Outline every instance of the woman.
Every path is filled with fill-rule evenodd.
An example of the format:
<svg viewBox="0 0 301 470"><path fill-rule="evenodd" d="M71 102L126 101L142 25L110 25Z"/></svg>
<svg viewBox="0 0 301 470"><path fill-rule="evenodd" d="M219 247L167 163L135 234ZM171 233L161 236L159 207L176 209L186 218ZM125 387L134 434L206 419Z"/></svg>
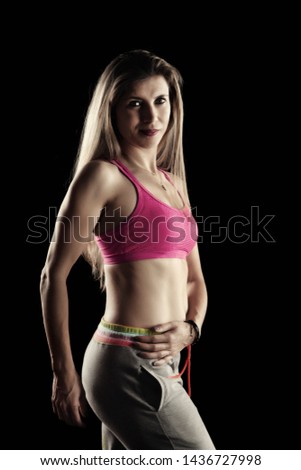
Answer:
<svg viewBox="0 0 301 470"><path fill-rule="evenodd" d="M182 141L183 107L181 93L182 77L176 68L148 51L134 50L116 57L104 70L95 89L87 114L73 178L61 207L41 278L41 297L44 322L53 368L52 408L59 418L69 424L83 426L88 402L102 424L103 449L214 449L214 445L192 400L184 388L179 367L181 351L186 348L188 371L189 367L190 345L198 341L207 306L207 294L197 246L197 225L191 214L186 186ZM105 311L85 353L81 375L75 370L68 331L68 301L66 281L72 267L81 255L85 256L106 293Z"/></svg>

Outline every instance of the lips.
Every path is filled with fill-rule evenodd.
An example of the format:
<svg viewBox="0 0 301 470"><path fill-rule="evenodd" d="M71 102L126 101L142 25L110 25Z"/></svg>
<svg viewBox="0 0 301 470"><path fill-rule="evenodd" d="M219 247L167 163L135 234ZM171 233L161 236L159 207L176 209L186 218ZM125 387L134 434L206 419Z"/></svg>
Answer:
<svg viewBox="0 0 301 470"><path fill-rule="evenodd" d="M158 129L141 129L141 131L140 132L147 136L151 137L156 135L159 131Z"/></svg>

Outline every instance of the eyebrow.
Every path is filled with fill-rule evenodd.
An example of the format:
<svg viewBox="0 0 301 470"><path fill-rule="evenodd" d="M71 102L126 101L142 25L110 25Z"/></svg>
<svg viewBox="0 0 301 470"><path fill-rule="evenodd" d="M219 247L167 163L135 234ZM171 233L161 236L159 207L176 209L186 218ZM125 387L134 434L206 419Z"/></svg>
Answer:
<svg viewBox="0 0 301 470"><path fill-rule="evenodd" d="M144 99L138 96L130 96L125 98L128 100L128 99L137 100L142 100ZM160 94L154 97L156 98L153 99L156 99L160 97L167 97L170 95L163 93L161 94Z"/></svg>

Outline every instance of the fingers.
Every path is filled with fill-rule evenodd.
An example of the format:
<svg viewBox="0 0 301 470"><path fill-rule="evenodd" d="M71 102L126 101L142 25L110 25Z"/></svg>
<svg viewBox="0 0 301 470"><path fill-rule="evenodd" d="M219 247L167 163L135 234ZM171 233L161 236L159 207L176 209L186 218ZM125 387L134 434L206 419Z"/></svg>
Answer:
<svg viewBox="0 0 301 470"><path fill-rule="evenodd" d="M163 336L164 335L160 335L161 342L158 342L158 339L153 342L147 341L149 342L136 342L134 347L137 351L137 356L144 359L154 359L154 365L161 365L168 362L172 357L171 348L171 344L168 342L162 342ZM150 338L156 338L155 336Z"/></svg>
<svg viewBox="0 0 301 470"><path fill-rule="evenodd" d="M174 322L169 322L153 327L154 334L150 335L136 336L134 339L139 342L144 343L159 343L166 342L171 343L177 341L178 337L183 335L183 325L184 323L186 332L186 326L183 321L176 321Z"/></svg>
<svg viewBox="0 0 301 470"><path fill-rule="evenodd" d="M161 343L165 342L165 343L170 341L170 335L165 334L161 334L159 335L150 335L140 336L136 336L135 339L136 342L145 343Z"/></svg>
<svg viewBox="0 0 301 470"><path fill-rule="evenodd" d="M141 351L137 352L137 356L142 358L149 359L154 359L158 360L170 355L172 351L168 350L160 350L162 351L151 352L147 352Z"/></svg>
<svg viewBox="0 0 301 470"><path fill-rule="evenodd" d="M170 343L168 342L156 342L158 343L150 342L138 342L138 341L133 344L134 349L144 351L148 351L152 352L161 351L165 349L170 349Z"/></svg>
<svg viewBox="0 0 301 470"><path fill-rule="evenodd" d="M85 418L87 414L88 406L85 397L83 393L76 394L71 392L67 393L59 389L55 384L52 396L52 407L53 411L59 419L69 425L81 427L85 427Z"/></svg>
<svg viewBox="0 0 301 470"><path fill-rule="evenodd" d="M173 359L173 356L169 355L165 356L163 359L155 360L153 361L153 365L155 366L159 366L170 363Z"/></svg>
<svg viewBox="0 0 301 470"><path fill-rule="evenodd" d="M54 412L60 420L71 426L85 427L85 423L84 421L85 415L80 405L76 404L72 405L61 402L59 403L53 404L53 408Z"/></svg>
<svg viewBox="0 0 301 470"><path fill-rule="evenodd" d="M149 343L149 344L166 343L171 344L178 341L178 334L174 332L176 331L174 330L168 330L168 332L156 335L150 335L138 336L134 337L135 342L146 344Z"/></svg>
<svg viewBox="0 0 301 470"><path fill-rule="evenodd" d="M169 322L162 324L158 325L153 328L154 332L159 333L161 333L160 334L168 331L174 328L175 328L175 324L179 322Z"/></svg>
<svg viewBox="0 0 301 470"><path fill-rule="evenodd" d="M142 358L144 359L153 360L152 364L156 366L164 365L165 364L170 362L173 358L170 351L166 350L163 350L159 352L139 352L138 351L137 356Z"/></svg>
<svg viewBox="0 0 301 470"><path fill-rule="evenodd" d="M71 406L70 405L66 406L66 404L60 403L55 406L56 414L60 420L71 426L84 427L85 427L85 423L83 419L84 418L82 414L81 413L81 409L79 405L75 405Z"/></svg>
<svg viewBox="0 0 301 470"><path fill-rule="evenodd" d="M152 335L135 336L135 340L143 342L159 342L166 341L170 339L170 335L174 332L179 324L184 322L169 322L161 325L158 325L152 328L154 334ZM167 333L166 335L163 333Z"/></svg>

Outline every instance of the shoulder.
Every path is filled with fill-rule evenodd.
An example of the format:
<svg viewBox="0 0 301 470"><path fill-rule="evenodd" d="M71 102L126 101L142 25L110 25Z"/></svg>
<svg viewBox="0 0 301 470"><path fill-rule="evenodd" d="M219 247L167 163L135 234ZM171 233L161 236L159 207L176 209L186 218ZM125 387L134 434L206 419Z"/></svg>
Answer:
<svg viewBox="0 0 301 470"><path fill-rule="evenodd" d="M108 200L115 195L114 193L117 186L116 184L119 174L117 167L108 161L102 160L94 160L85 164L74 176L70 184L68 192L69 197L73 198L94 199L104 202Z"/></svg>
<svg viewBox="0 0 301 470"><path fill-rule="evenodd" d="M115 172L115 165L114 165L108 161L97 159L99 160L93 160L85 164L76 174L73 179L73 183L79 183L83 182L85 183L103 179L104 180L109 177L113 176Z"/></svg>
<svg viewBox="0 0 301 470"><path fill-rule="evenodd" d="M114 184L119 173L117 167L113 164L108 161L102 160L94 160L85 164L80 170L74 177L71 183L71 187L78 189L85 188L96 187L103 188L107 188L113 184Z"/></svg>

